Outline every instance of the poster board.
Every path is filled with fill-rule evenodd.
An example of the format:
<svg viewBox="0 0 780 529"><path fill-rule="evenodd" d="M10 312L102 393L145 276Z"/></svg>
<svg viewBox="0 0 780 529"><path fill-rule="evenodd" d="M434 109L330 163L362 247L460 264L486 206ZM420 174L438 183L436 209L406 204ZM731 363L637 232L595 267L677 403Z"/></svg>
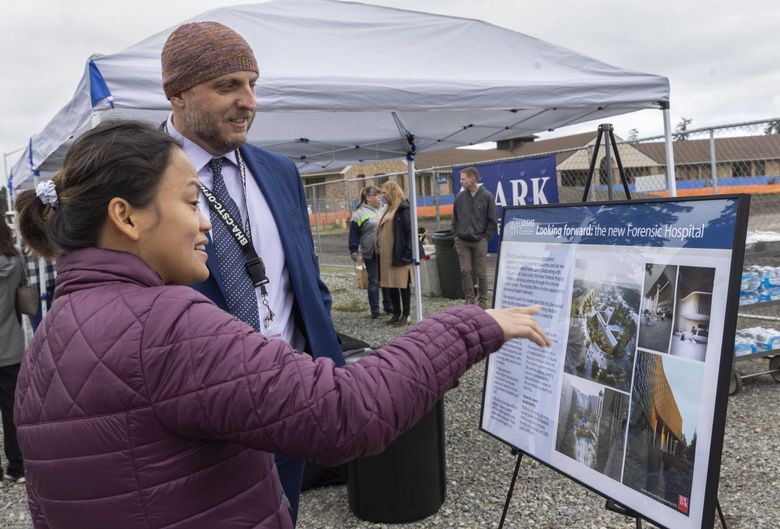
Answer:
<svg viewBox="0 0 780 529"><path fill-rule="evenodd" d="M552 340L551 348L541 348L528 341L512 340L487 359L480 428L594 491L638 513L642 517L665 529L712 528L719 475L749 201L748 195L703 198L556 205L505 209L495 284L495 307L541 304L542 310L535 316Z"/></svg>

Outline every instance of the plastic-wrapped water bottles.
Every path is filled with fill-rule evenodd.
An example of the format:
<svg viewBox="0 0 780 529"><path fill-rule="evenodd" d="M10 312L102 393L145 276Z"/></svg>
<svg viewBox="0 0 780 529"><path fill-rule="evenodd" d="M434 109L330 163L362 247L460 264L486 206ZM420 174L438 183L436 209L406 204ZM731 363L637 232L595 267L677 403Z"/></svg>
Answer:
<svg viewBox="0 0 780 529"><path fill-rule="evenodd" d="M751 327L737 330L735 341L735 354L738 356L777 349L780 349L780 331L771 328L757 327Z"/></svg>
<svg viewBox="0 0 780 529"><path fill-rule="evenodd" d="M758 348L753 339L738 334L735 338L735 355L740 356L752 354L757 352Z"/></svg>
<svg viewBox="0 0 780 529"><path fill-rule="evenodd" d="M743 268L741 284L740 299L740 305L748 305L761 302L773 301L780 300L780 267L751 265Z"/></svg>

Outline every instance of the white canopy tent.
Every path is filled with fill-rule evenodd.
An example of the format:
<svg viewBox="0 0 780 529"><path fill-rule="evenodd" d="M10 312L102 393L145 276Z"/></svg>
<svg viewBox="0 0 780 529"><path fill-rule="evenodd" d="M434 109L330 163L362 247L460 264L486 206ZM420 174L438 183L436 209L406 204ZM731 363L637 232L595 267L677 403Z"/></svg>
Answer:
<svg viewBox="0 0 780 529"><path fill-rule="evenodd" d="M302 171L349 164L358 161L406 157L409 161L410 197L415 204L414 154L510 138L648 108L663 109L669 162L672 156L668 112L669 82L661 76L623 70L531 37L480 21L332 0L273 0L263 3L213 9L190 21L216 20L238 31L254 49L261 71L256 93L258 113L248 139L253 144L291 157ZM130 118L162 123L170 108L161 88L160 52L172 27L118 53L90 58L73 99L30 142L29 147L12 169L14 189L28 188L58 169L73 139L104 118ZM673 163L669 164L669 191L675 195ZM421 303L418 294L417 317L421 318ZM413 233L417 231L417 218L413 214ZM415 279L419 285L419 269L415 266Z"/></svg>

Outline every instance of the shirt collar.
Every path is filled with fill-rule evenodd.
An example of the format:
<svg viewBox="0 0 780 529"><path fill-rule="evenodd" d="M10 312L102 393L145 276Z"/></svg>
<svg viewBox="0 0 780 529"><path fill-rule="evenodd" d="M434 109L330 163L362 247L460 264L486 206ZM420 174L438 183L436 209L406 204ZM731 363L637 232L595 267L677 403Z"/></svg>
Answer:
<svg viewBox="0 0 780 529"><path fill-rule="evenodd" d="M168 117L166 125L167 132L182 145L183 150L193 164L198 174L209 162L214 156L199 145L182 135L173 124L172 113ZM225 154L224 157L236 166L238 165L235 150Z"/></svg>

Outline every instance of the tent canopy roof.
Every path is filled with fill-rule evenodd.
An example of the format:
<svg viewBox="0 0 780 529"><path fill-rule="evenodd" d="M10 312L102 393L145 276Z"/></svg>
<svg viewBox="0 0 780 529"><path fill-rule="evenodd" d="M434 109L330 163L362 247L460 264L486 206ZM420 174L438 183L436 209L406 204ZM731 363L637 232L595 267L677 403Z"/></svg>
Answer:
<svg viewBox="0 0 780 529"><path fill-rule="evenodd" d="M274 0L264 3L220 8L201 14L190 21L215 20L233 28L247 40L255 52L261 70L256 94L258 113L248 138L251 143L290 156L304 171L365 160L405 157L412 137L417 153L504 139L648 108L659 108L669 102L669 81L661 76L623 70L563 48L485 22L333 0ZM51 121L42 132L32 137L32 168L25 153L13 169L15 187L31 187L31 168L45 172L58 169L72 140L93 124L93 113L101 112L101 119L130 118L160 123L166 118L170 108L161 88L160 52L172 27L118 53L91 58L73 98Z"/></svg>

